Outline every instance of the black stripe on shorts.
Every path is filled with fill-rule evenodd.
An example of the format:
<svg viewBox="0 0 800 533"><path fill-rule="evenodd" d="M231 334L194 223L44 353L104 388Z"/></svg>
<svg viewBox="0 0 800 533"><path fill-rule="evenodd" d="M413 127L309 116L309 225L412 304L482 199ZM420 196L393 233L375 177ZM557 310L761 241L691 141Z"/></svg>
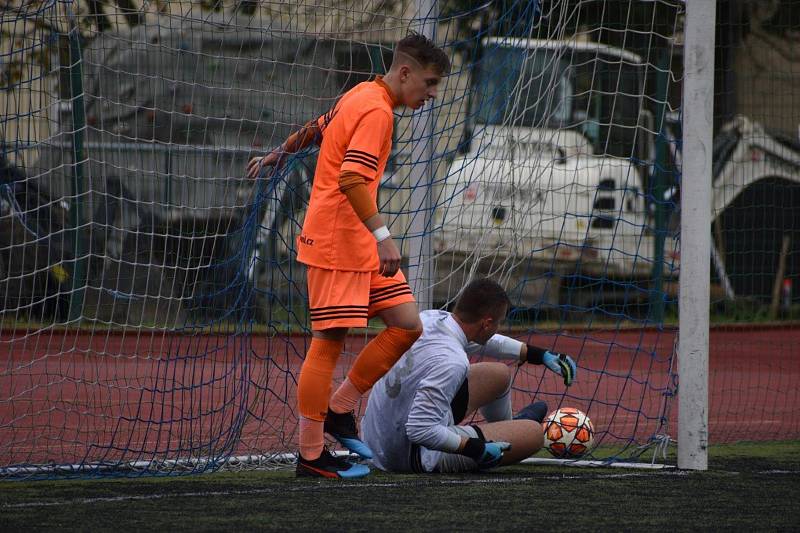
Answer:
<svg viewBox="0 0 800 533"><path fill-rule="evenodd" d="M399 296L406 295L413 295L412 291L408 287L404 287L392 292L370 300L370 304L374 304L382 302Z"/></svg>
<svg viewBox="0 0 800 533"><path fill-rule="evenodd" d="M365 313L362 315L341 315L319 316L312 316L311 319L312 322L321 322L324 320L335 320L339 318L359 318L368 319L370 316Z"/></svg>
<svg viewBox="0 0 800 533"><path fill-rule="evenodd" d="M469 390L468 379L466 376L463 382L454 396L450 404L451 411L453 416L454 424L459 425L464 419L467 413L469 401Z"/></svg>
<svg viewBox="0 0 800 533"><path fill-rule="evenodd" d="M398 282L391 285L374 290L370 290L370 297L379 296L384 293L397 288L407 286L408 284L404 282Z"/></svg>
<svg viewBox="0 0 800 533"><path fill-rule="evenodd" d="M311 308L309 312L311 319L321 319L335 317L339 317L345 315L349 318L354 316L359 317L368 315L368 306L326 306L328 307L315 308Z"/></svg>

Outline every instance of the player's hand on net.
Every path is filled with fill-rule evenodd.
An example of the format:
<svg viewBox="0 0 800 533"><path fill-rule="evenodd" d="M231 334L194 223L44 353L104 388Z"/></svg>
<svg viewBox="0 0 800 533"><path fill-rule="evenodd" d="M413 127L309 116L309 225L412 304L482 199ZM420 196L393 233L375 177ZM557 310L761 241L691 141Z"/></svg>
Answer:
<svg viewBox="0 0 800 533"><path fill-rule="evenodd" d="M377 243L377 248L379 260L379 273L385 277L391 277L396 274L400 267L401 255L397 247L392 238L387 238Z"/></svg>
<svg viewBox="0 0 800 533"><path fill-rule="evenodd" d="M256 179L259 175L262 169L273 165L276 168L280 168L285 154L280 148L278 148L261 157L255 157L250 160L247 166L246 177L249 179Z"/></svg>
<svg viewBox="0 0 800 533"><path fill-rule="evenodd" d="M576 365L572 358L568 355L560 353L553 353L546 351L543 355L543 364L550 370L559 375L563 378L565 386L570 386L575 379L577 370Z"/></svg>

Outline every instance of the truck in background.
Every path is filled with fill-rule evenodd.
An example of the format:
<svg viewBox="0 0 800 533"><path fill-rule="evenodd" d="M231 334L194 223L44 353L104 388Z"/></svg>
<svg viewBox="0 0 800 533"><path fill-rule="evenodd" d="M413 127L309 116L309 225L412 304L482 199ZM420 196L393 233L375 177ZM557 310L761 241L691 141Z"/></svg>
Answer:
<svg viewBox="0 0 800 533"><path fill-rule="evenodd" d="M628 300L633 296L618 282L637 283L650 279L658 265L666 278L674 277L677 242L660 229L667 250L658 258L653 256L656 235L646 189L655 156L654 119L644 102L644 62L634 53L599 43L526 39L492 38L483 40L483 55L473 79L471 139L463 154L451 163L441 197L451 199L438 211L434 247L438 254L438 288L443 295L456 280L452 271L461 263L465 274L501 272L520 306L557 305L564 302L564 287L589 282L590 291L570 291L571 304L587 305L597 298L621 297ZM598 287L605 280L612 282L608 287Z"/></svg>
<svg viewBox="0 0 800 533"><path fill-rule="evenodd" d="M657 124L644 88L645 65L639 56L623 49L590 42L497 38L484 40L484 54L473 80L469 142L450 165L440 198L446 199L437 210L433 245L437 255L435 298L442 303L469 277L478 273L502 278L519 307L624 308L625 314L647 313L653 297L676 296L680 262L679 227L681 147L680 114L664 113L664 124ZM716 133L713 155L712 272L715 297L731 300L738 297L769 298L777 271L789 278L800 275L800 218L793 206L800 205L800 140L769 131L745 117L737 116ZM655 179L662 179L661 188L654 187Z"/></svg>

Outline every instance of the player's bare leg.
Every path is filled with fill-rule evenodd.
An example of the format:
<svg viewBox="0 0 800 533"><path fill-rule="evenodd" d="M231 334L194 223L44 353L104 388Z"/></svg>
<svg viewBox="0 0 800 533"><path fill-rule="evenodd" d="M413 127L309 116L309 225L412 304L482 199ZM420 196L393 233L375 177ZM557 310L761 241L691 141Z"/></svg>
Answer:
<svg viewBox="0 0 800 533"><path fill-rule="evenodd" d="M510 390L513 373L511 368L506 364L497 362L483 362L470 365L468 376L469 398L467 418L480 409L487 422L479 425L487 440L509 442L512 447L504 455L501 465L514 464L537 452L543 445L543 427L538 421L523 419L511 420L511 407Z"/></svg>
<svg viewBox="0 0 800 533"><path fill-rule="evenodd" d="M511 388L513 376L513 370L504 363L492 362L483 362L470 365L468 377L469 400L465 419L471 416L479 409L486 422L493 422L512 419L511 400ZM541 422L547 414L547 404L543 401L534 401L519 411L513 419L528 419Z"/></svg>
<svg viewBox="0 0 800 533"><path fill-rule="evenodd" d="M478 425L487 440L498 442L507 442L511 444L511 449L506 451L503 455L501 465L510 465L523 460L540 450L544 441L542 424L531 420L507 420L498 422L487 423Z"/></svg>
<svg viewBox="0 0 800 533"><path fill-rule="evenodd" d="M419 315L419 311L416 302L407 302L393 307L382 310L377 314L387 327L395 327L408 330L422 330L422 324Z"/></svg>
<svg viewBox="0 0 800 533"><path fill-rule="evenodd" d="M469 398L466 417L468 418L482 407L482 413L487 420L491 422L511 419L511 412L510 389L512 377L511 369L506 364L497 362L483 362L470 365L468 376Z"/></svg>

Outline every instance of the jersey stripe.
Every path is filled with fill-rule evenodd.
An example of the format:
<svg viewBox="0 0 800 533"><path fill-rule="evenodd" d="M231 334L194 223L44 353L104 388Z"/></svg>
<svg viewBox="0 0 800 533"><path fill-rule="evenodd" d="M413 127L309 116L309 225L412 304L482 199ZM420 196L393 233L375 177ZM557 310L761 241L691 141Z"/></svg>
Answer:
<svg viewBox="0 0 800 533"><path fill-rule="evenodd" d="M334 106L330 108L328 112L323 115L323 119L325 128L327 128L330 123L338 112L338 100L334 104Z"/></svg>
<svg viewBox="0 0 800 533"><path fill-rule="evenodd" d="M362 155L358 154L347 153L344 157L343 160L351 159L357 161L362 161L368 164L377 166L377 161Z"/></svg>
<svg viewBox="0 0 800 533"><path fill-rule="evenodd" d="M364 151L355 149L348 149L345 154L359 155L365 157L365 158L374 160L377 164L378 158L374 155Z"/></svg>
<svg viewBox="0 0 800 533"><path fill-rule="evenodd" d="M378 167L376 163L373 163L355 156L348 155L343 158L343 163L348 162L360 164L369 168L373 170L377 171Z"/></svg>

